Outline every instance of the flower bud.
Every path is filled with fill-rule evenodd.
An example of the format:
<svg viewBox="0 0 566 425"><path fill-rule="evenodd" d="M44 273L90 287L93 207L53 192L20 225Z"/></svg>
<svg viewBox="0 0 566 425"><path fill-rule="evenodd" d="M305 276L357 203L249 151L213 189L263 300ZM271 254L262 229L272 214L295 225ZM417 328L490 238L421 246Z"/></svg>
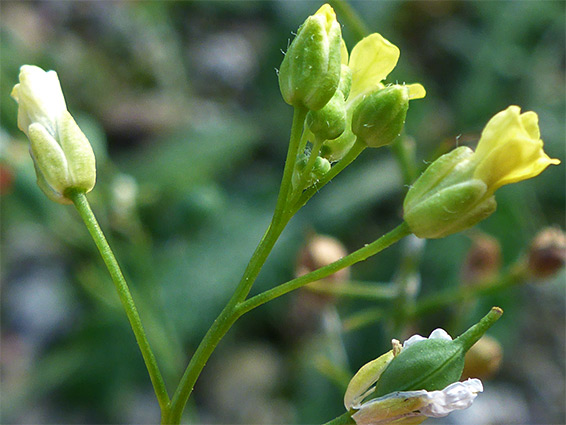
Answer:
<svg viewBox="0 0 566 425"><path fill-rule="evenodd" d="M404 125L409 105L409 91L407 87L399 85L395 85L374 91L364 96L363 100L359 104L354 111L352 119L352 131L358 138L369 146L376 148L390 144L400 135Z"/></svg>
<svg viewBox="0 0 566 425"><path fill-rule="evenodd" d="M323 141L337 138L343 133L346 127L346 121L347 115L343 93L337 90L331 100L321 109L314 111L309 111L306 118L306 122L307 126L317 139Z"/></svg>
<svg viewBox="0 0 566 425"><path fill-rule="evenodd" d="M293 187L298 189L298 184L305 183L301 189L309 187L314 184L325 174L331 169L331 163L326 159L318 156L314 161L314 163L311 169L307 171L306 166L309 160L309 156L305 154L300 154L297 160L295 169L292 178L292 183ZM308 172L306 179L302 181L303 175Z"/></svg>
<svg viewBox="0 0 566 425"><path fill-rule="evenodd" d="M566 235L560 228L548 228L541 231L534 239L530 247L528 257L528 265L530 273L537 278L547 278L558 272L566 263Z"/></svg>
<svg viewBox="0 0 566 425"><path fill-rule="evenodd" d="M434 161L408 191L404 204L404 219L415 235L422 238L438 238L467 229L492 214L496 208L494 192L503 185L517 182L539 175L548 165L559 164L559 160L549 158L543 150L543 143L540 137L537 115L533 112L520 113L520 107L512 106L494 116L485 127L475 152L466 147L460 147Z"/></svg>
<svg viewBox="0 0 566 425"><path fill-rule="evenodd" d="M299 29L284 58L279 71L279 85L284 100L290 105L315 110L321 109L332 98L340 82L341 64L341 30L333 10L329 5L325 4L313 15L307 18Z"/></svg>
<svg viewBox="0 0 566 425"><path fill-rule="evenodd" d="M35 167L38 185L50 199L60 203L72 203L66 194L70 189L88 192L94 187L96 176L95 157L90 143L67 110L57 74L53 71L46 72L37 66L25 65L21 67L19 77L20 83L15 85L11 95L18 103L18 126L27 135L30 142L30 151Z"/></svg>

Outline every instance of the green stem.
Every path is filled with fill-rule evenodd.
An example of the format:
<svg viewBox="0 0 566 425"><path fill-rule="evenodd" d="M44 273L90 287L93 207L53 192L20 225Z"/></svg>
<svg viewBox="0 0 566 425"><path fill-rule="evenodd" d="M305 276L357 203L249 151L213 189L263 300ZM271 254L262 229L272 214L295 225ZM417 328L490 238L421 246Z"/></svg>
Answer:
<svg viewBox="0 0 566 425"><path fill-rule="evenodd" d="M302 108L295 108L289 145L280 190L272 220L265 234L255 250L233 295L225 307L207 332L190 361L173 396L167 423L174 424L180 423L181 417L186 404L193 390L194 385L212 353L221 340L241 314L237 308L238 304L245 300L262 267L274 246L279 236L292 216L285 213L291 188L291 182L299 148L301 143L305 118L308 111Z"/></svg>
<svg viewBox="0 0 566 425"><path fill-rule="evenodd" d="M519 262L505 273L492 280L481 284L465 286L459 286L425 298L417 302L413 309L408 312L408 316L412 318L421 316L430 312L436 311L440 308L466 300L476 299L477 297L495 293L521 283L524 281L526 274L526 267L523 262Z"/></svg>
<svg viewBox="0 0 566 425"><path fill-rule="evenodd" d="M314 185L305 190L297 201L291 207L290 215L293 215L303 206L307 203L309 199L313 196L323 187L355 160L363 151L368 146L357 139L356 141L350 150L342 159L332 166L331 170L326 174Z"/></svg>
<svg viewBox="0 0 566 425"><path fill-rule="evenodd" d="M389 301L396 298L399 291L397 287L390 284L346 281L331 285L324 282L320 285L311 285L307 286L308 290L316 293L339 296L341 297L362 299L372 301Z"/></svg>
<svg viewBox="0 0 566 425"><path fill-rule="evenodd" d="M468 300L473 300L481 296L493 294L517 285L523 283L527 274L527 269L524 262L519 262L506 273L484 283L471 286L460 286L429 296L417 301L413 307L402 313L406 319L413 319L430 313L435 312L444 307ZM391 312L387 312L382 309L370 309L355 314L347 318L343 322L344 331L353 331L376 322L382 319L384 315L390 316Z"/></svg>
<svg viewBox="0 0 566 425"><path fill-rule="evenodd" d="M132 297L127 284L116 259L91 209L84 192L72 191L66 195L73 201L73 203L86 226L98 249L115 285L117 291L121 302L131 326L149 374L159 404L163 415L165 415L169 407L169 399L165 385L160 371L146 335Z"/></svg>
<svg viewBox="0 0 566 425"><path fill-rule="evenodd" d="M382 319L386 315L386 310L382 308L372 308L364 310L355 313L343 320L343 328L344 332L350 332L374 323Z"/></svg>
<svg viewBox="0 0 566 425"><path fill-rule="evenodd" d="M347 412L326 423L323 425L342 425L355 424L355 422L352 418L350 412Z"/></svg>
<svg viewBox="0 0 566 425"><path fill-rule="evenodd" d="M313 143L309 158L304 168L301 173L297 186L291 193L289 205L294 205L301 195L305 186L307 185L307 181L310 175L321 148L324 140L319 140L317 137Z"/></svg>
<svg viewBox="0 0 566 425"><path fill-rule="evenodd" d="M287 282L250 298L239 305L239 313L243 314L267 302L290 292L312 282L326 277L344 268L352 265L378 253L411 233L412 232L404 221L402 224L372 243L326 266L307 274Z"/></svg>
<svg viewBox="0 0 566 425"><path fill-rule="evenodd" d="M417 179L419 170L416 162L414 142L405 136L401 136L391 145L391 149L402 173L404 183L407 187L413 183Z"/></svg>

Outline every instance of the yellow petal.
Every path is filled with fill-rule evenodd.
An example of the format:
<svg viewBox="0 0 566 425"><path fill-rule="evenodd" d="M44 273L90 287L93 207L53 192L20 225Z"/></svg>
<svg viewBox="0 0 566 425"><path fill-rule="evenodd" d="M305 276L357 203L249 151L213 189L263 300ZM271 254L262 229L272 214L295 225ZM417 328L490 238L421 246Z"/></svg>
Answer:
<svg viewBox="0 0 566 425"><path fill-rule="evenodd" d="M409 91L409 99L420 99L425 97L426 95L426 91L424 87L420 84L418 83L414 83L412 84L406 85Z"/></svg>
<svg viewBox="0 0 566 425"><path fill-rule="evenodd" d="M538 124L538 115L532 111L528 111L528 112L521 114L520 118L523 126L531 138L536 139L540 139L540 132Z"/></svg>
<svg viewBox="0 0 566 425"><path fill-rule="evenodd" d="M325 5L321 6L313 16L321 18L325 21L326 25L326 27L327 33L331 28L334 22L336 22L336 16L334 11L332 7L328 4L323 4Z"/></svg>
<svg viewBox="0 0 566 425"><path fill-rule="evenodd" d="M398 48L380 35L381 34L374 33L358 42L352 51L349 62L349 66L352 71L352 85L350 95L351 99L368 90L375 88L393 70L397 63L400 53Z"/></svg>
<svg viewBox="0 0 566 425"><path fill-rule="evenodd" d="M541 173L548 165L560 163L558 159L552 159L544 152L538 124L538 116L533 112L527 112L521 115L519 106L510 106L505 110L495 115L488 123L484 129L473 159L477 165L473 176L482 180L487 184L491 193L501 186L534 177Z"/></svg>
<svg viewBox="0 0 566 425"><path fill-rule="evenodd" d="M349 384L344 397L344 403L347 410L349 410L353 407L359 406L360 402L374 389L370 389L376 382L394 357L393 350L390 351L376 359L364 365L353 377Z"/></svg>

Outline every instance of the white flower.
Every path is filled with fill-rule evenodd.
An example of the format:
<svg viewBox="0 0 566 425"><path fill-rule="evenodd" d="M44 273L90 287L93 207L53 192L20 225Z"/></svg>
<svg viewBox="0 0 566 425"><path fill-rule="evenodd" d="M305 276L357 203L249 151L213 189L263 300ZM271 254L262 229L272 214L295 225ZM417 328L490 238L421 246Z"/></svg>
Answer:
<svg viewBox="0 0 566 425"><path fill-rule="evenodd" d="M30 152L35 166L38 185L50 199L62 203L71 203L66 194L70 190L89 192L94 186L96 178L95 156L90 143L67 110L57 73L53 71L45 71L37 66L25 65L20 68L19 83L15 85L11 94L18 104L18 126L26 135L30 141Z"/></svg>
<svg viewBox="0 0 566 425"><path fill-rule="evenodd" d="M375 385L392 360L402 351L419 342L429 339L452 341L450 335L444 329L435 329L428 338L419 335L415 335L406 340L402 345L396 340L392 341L393 346L392 350L362 367L351 380L345 395L344 403L347 410L356 412L351 415L358 425L379 425L392 423L410 425L419 424L428 417L444 417L454 410L464 409L470 406L478 393L484 391L480 379L469 379L463 382L452 383L441 390L433 391L420 390L416 391L399 391L365 401L375 390Z"/></svg>

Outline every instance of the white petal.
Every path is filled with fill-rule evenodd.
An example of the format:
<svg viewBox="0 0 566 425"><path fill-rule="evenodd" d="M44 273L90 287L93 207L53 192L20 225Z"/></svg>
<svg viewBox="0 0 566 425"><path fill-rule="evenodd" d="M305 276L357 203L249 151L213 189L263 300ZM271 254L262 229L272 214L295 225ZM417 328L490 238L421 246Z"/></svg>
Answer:
<svg viewBox="0 0 566 425"><path fill-rule="evenodd" d="M437 328L430 334L429 339L443 339L445 340L452 341L452 337L444 330L440 328Z"/></svg>
<svg viewBox="0 0 566 425"><path fill-rule="evenodd" d="M404 349L417 342L423 341L427 339L427 338L417 334L418 335L414 335L408 339L403 343L403 347Z"/></svg>
<svg viewBox="0 0 566 425"><path fill-rule="evenodd" d="M439 391L427 392L426 396L428 400L427 405L420 409L421 414L430 417L442 417L447 415L454 410L459 410L468 408L476 397L478 393L483 391L483 385L479 379L468 379L467 381L454 383Z"/></svg>
<svg viewBox="0 0 566 425"><path fill-rule="evenodd" d="M429 339L442 339L450 341L452 340L451 336L444 330L439 327L432 332L428 338ZM413 336L406 340L403 344L404 349L417 342L419 342L427 339L418 334Z"/></svg>

